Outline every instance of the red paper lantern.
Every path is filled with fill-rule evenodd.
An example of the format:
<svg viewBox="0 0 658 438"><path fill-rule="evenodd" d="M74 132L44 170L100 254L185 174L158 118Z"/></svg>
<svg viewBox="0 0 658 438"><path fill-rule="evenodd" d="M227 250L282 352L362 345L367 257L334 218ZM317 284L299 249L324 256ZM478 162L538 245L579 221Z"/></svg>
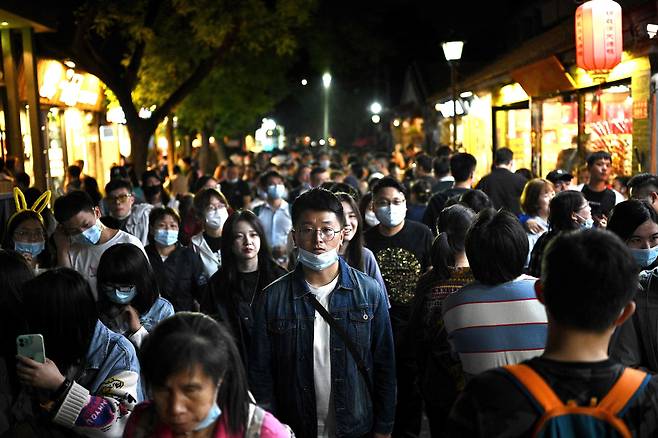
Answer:
<svg viewBox="0 0 658 438"><path fill-rule="evenodd" d="M622 17L621 6L613 0L590 0L577 8L575 18L576 51L577 65L586 70L600 73L609 71L620 62L623 48L622 39Z"/></svg>

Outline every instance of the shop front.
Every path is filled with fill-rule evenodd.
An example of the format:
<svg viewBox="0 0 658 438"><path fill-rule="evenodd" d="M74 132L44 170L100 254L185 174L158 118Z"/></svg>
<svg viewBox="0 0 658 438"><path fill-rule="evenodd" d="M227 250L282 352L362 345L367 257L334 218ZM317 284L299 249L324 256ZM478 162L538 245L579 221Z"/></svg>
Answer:
<svg viewBox="0 0 658 438"><path fill-rule="evenodd" d="M109 170L112 165L120 162L121 154L129 153L130 149L125 126L115 122L110 115L103 112L105 105L104 86L100 80L92 75L75 69L74 64L68 61L64 62L48 59L42 59L37 62L38 89L40 108L40 121L42 128L42 138L45 150L48 187L59 194L63 193L67 167L80 162L84 163L84 174L95 178L101 189L109 179ZM32 143L29 137L27 105L21 111L20 120L25 152L25 169L29 172L32 168L30 163L33 158Z"/></svg>

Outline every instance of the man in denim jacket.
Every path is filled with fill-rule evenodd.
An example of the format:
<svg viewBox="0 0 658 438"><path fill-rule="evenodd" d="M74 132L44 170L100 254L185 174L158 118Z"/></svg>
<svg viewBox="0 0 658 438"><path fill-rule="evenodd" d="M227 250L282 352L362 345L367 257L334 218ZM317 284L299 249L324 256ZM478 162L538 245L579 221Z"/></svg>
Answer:
<svg viewBox="0 0 658 438"><path fill-rule="evenodd" d="M390 436L393 427L396 385L392 332L384 292L375 280L347 265L336 253L343 240L344 217L341 202L330 191L315 188L299 196L292 205L293 237L298 250L298 264L295 270L269 285L254 310L254 329L249 362L250 387L259 403L267 408L283 422L290 425L299 437L358 437L369 434L378 437ZM345 343L314 308L310 299L312 293L347 333L366 366L368 378L372 385L372 397L365 378Z"/></svg>

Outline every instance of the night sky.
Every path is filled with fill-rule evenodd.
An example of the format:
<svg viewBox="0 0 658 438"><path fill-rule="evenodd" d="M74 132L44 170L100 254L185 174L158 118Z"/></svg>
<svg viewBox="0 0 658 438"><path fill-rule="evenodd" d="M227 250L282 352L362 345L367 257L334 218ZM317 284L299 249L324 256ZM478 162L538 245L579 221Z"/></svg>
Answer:
<svg viewBox="0 0 658 438"><path fill-rule="evenodd" d="M377 100L388 110L399 105L405 74L411 66L420 80L421 91L429 96L449 86L449 69L441 48L441 41L460 39L466 40L460 69L463 75L476 71L498 55L512 48L526 36L542 28L538 11L545 2L537 1L454 2L417 0L385 0L329 1L321 0L315 14L314 23L302 36L300 50L288 78L294 86L292 94L278 105L272 116L285 126L289 134L308 134L316 138L321 135L323 93L320 75L325 71L330 71L333 77L330 97L331 107L331 132L343 143L367 134L372 128L368 108L371 102ZM568 7L577 8L575 2L566 1ZM310 83L304 87L300 82L303 77Z"/></svg>

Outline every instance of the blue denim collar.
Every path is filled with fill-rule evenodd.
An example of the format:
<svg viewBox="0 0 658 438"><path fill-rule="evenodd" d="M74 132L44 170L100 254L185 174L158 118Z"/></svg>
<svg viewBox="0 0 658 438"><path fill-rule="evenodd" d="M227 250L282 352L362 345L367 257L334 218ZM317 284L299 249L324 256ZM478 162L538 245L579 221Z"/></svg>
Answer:
<svg viewBox="0 0 658 438"><path fill-rule="evenodd" d="M306 295L311 293L306 281L305 280L302 264L298 262L292 274L293 298L298 299ZM349 271L349 266L341 256L338 260L339 264L339 278L337 288L338 289L354 290L354 283Z"/></svg>
<svg viewBox="0 0 658 438"><path fill-rule="evenodd" d="M94 331L86 357L86 368L96 369L100 369L101 366L108 354L110 333L108 328L99 320L97 320Z"/></svg>

